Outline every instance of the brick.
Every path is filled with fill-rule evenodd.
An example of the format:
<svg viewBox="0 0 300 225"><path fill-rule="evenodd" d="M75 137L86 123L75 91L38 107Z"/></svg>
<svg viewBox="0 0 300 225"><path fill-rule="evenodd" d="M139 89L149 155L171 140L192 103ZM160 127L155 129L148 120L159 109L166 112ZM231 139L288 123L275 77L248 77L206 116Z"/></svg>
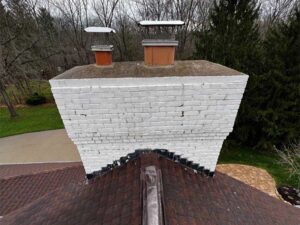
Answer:
<svg viewBox="0 0 300 225"><path fill-rule="evenodd" d="M120 157L140 148L166 148L179 154L189 156L209 169L214 170L220 149L224 140L232 130L237 112L247 80L247 76L235 76L229 77L219 76L211 77L188 77L140 78L119 78L91 79L60 81L50 81L53 93L69 136L77 146L87 172L92 172Z"/></svg>

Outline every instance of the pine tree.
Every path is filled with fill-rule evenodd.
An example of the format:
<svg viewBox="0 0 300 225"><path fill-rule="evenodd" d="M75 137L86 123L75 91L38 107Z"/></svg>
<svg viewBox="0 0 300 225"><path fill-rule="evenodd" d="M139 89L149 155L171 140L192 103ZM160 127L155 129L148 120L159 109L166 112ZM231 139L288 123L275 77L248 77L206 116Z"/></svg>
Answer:
<svg viewBox="0 0 300 225"><path fill-rule="evenodd" d="M282 147L283 144L287 144L292 141L297 141L296 139L300 137L300 12L299 8L295 8L290 17L286 23L280 23L268 31L264 45L265 52L264 56L265 60L264 67L265 73L258 77L257 87L256 89L257 93L260 97L257 101L257 117L258 125L256 131L260 136L257 145L263 148L269 148L273 146Z"/></svg>
<svg viewBox="0 0 300 225"><path fill-rule="evenodd" d="M257 20L259 15L259 7L256 0L222 0L214 2L214 6L210 14L210 24L207 30L197 35L199 40L196 43L196 48L195 57L210 60L242 71L246 73L253 73L254 68L256 68L259 60L259 36Z"/></svg>
<svg viewBox="0 0 300 225"><path fill-rule="evenodd" d="M202 33L196 34L199 38L196 44L196 48L195 57L205 59L225 65L243 72L250 75L242 103L239 110L234 130L230 137L239 143L252 146L256 144L260 134L253 128L258 127L256 102L258 97L256 94L257 75L262 72L262 60L260 35L257 22L259 15L259 6L256 0L222 0L214 2L214 7L211 12L210 17L210 24L207 30Z"/></svg>
<svg viewBox="0 0 300 225"><path fill-rule="evenodd" d="M223 28L232 29L236 32L237 28L231 28L229 24L235 24L232 22L228 23L225 27L224 22L216 23L213 18L212 21L211 30L206 32L208 44L197 45L199 51L202 47L202 53L205 58L215 61L240 70L250 75L250 77L237 118L233 132L230 138L242 144L254 147L258 149L270 149L274 146L279 147L293 141L297 141L300 136L300 28L300 12L298 7L292 13L288 21L282 22L271 28L267 33L264 41L260 44L259 37L253 39L253 51L245 45L247 51L242 49L244 45L239 42L230 41L229 37L239 36L239 31L234 35ZM225 6L230 7L221 0L222 11L218 8L212 12L223 12ZM229 43L223 42L225 48L220 44L216 45L216 43L221 43L222 32L224 32L224 37ZM248 32L252 38L256 30L255 22L253 19L253 30ZM238 46L241 50L236 53L230 50ZM216 29L214 24L223 24L221 28ZM247 40L247 34L240 34ZM250 66L254 61L256 65ZM218 14L212 14L212 18ZM242 40L240 37L236 40ZM228 18L232 18L226 14ZM255 60L256 57L259 61Z"/></svg>

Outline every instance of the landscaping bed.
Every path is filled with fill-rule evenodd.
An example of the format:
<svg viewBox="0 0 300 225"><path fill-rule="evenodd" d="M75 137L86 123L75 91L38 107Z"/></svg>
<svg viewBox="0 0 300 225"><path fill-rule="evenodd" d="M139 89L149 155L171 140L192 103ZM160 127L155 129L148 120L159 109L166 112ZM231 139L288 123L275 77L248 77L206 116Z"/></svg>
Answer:
<svg viewBox="0 0 300 225"><path fill-rule="evenodd" d="M295 176L290 176L289 170L283 165L279 164L279 156L274 152L261 152L257 150L254 150L250 148L238 146L233 144L230 144L226 141L225 141L217 164L226 164L231 163L249 165L257 167L264 169L275 179L276 185L278 187L282 186L286 186L297 187L297 180Z"/></svg>
<svg viewBox="0 0 300 225"><path fill-rule="evenodd" d="M300 191L295 188L288 186L279 186L277 190L278 192L284 200L290 203L290 204L300 206Z"/></svg>

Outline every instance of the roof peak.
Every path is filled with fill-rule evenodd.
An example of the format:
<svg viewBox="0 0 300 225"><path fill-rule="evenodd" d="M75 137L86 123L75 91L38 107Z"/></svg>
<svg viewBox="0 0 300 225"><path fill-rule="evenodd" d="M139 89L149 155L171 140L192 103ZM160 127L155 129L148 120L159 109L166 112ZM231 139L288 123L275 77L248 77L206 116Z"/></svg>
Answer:
<svg viewBox="0 0 300 225"><path fill-rule="evenodd" d="M207 169L205 167L193 162L194 161L189 161L188 159L166 149L156 149L152 150L148 149L138 149L133 152L126 155L117 160L113 161L111 164L107 164L107 166L103 167L99 170L92 173L87 174L87 179L92 179L96 177L101 176L117 168L121 167L125 165L129 162L137 159L146 157L152 154L153 155L157 155L165 158L183 166L188 169L192 170L195 174L196 173L210 177L214 177L214 172ZM147 165L142 165L145 166Z"/></svg>

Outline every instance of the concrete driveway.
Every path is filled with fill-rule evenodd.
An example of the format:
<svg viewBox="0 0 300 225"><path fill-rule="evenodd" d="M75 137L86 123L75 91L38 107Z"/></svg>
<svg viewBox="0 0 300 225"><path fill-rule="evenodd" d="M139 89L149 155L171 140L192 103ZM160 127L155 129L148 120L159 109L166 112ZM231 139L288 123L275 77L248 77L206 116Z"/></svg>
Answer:
<svg viewBox="0 0 300 225"><path fill-rule="evenodd" d="M56 130L39 132L30 133L19 135L2 138L0 138L0 164L28 163L55 162L59 162L80 161L80 157L77 151L76 147L67 135L65 129Z"/></svg>

